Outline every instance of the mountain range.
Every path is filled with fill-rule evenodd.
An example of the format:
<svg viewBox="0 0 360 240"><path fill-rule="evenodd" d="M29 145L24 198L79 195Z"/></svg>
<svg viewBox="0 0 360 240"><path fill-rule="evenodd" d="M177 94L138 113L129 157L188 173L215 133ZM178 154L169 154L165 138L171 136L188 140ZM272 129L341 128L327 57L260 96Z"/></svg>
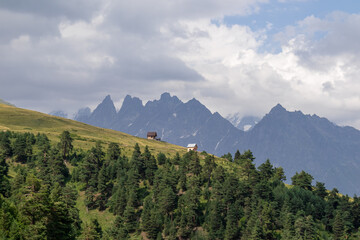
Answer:
<svg viewBox="0 0 360 240"><path fill-rule="evenodd" d="M325 182L328 188L336 187L340 192L352 195L360 193L360 186L357 184L360 180L360 131L351 127L340 127L326 119L315 115L305 115L300 111L290 112L278 104L255 125L248 131L243 131L234 126L231 122L224 118L217 112L213 113L197 100L193 98L187 102L183 102L175 96L164 92L159 100L149 101L144 105L139 98L127 95L119 111L117 111L109 95L92 111L88 108L80 109L74 120L101 127L121 131L135 136L146 137L146 133L150 131L156 131L161 139L170 143L185 146L189 143L197 143L200 151L204 151L220 156L229 152L234 153L238 148L241 152L249 149L255 154L257 166L269 158L275 167L280 166L284 168L289 181L296 171L304 170L314 176L317 181ZM258 120L253 118L252 122Z"/></svg>

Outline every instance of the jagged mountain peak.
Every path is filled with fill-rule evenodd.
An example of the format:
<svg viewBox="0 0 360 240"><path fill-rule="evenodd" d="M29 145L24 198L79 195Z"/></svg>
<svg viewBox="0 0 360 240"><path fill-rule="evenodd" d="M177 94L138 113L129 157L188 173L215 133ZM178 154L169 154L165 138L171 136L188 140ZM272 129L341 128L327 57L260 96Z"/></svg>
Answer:
<svg viewBox="0 0 360 240"><path fill-rule="evenodd" d="M103 100L96 108L93 113L94 114L95 112L106 108L108 110L112 112L115 111L116 113L116 110L113 102L110 96L111 95L107 95Z"/></svg>
<svg viewBox="0 0 360 240"><path fill-rule="evenodd" d="M269 113L270 114L283 113L288 111L279 103L277 105L273 107Z"/></svg>
<svg viewBox="0 0 360 240"><path fill-rule="evenodd" d="M178 105L182 104L182 101L180 100L175 96L171 96L170 93L166 92L162 94L161 95L159 100L148 101L145 105L145 108L155 108L159 106L163 107L161 108L166 108L175 109Z"/></svg>
<svg viewBox="0 0 360 240"><path fill-rule="evenodd" d="M177 96L173 95L175 96L171 96L170 93L166 92L165 91L162 95L161 93L160 100L158 101L171 103L173 104L177 104L182 103Z"/></svg>
<svg viewBox="0 0 360 240"><path fill-rule="evenodd" d="M193 98L187 102L186 103L187 105L196 106L205 107L206 109L205 105L204 105L199 101L195 98Z"/></svg>
<svg viewBox="0 0 360 240"><path fill-rule="evenodd" d="M123 102L122 107L127 106L141 106L139 105L143 106L142 101L142 100L137 97L133 97L129 95L125 95L127 96L125 97Z"/></svg>
<svg viewBox="0 0 360 240"><path fill-rule="evenodd" d="M104 98L103 102L112 101L112 100L110 95L108 95Z"/></svg>
<svg viewBox="0 0 360 240"><path fill-rule="evenodd" d="M171 97L170 93L166 92L165 92L161 94L160 99L161 100L167 100L171 99Z"/></svg>

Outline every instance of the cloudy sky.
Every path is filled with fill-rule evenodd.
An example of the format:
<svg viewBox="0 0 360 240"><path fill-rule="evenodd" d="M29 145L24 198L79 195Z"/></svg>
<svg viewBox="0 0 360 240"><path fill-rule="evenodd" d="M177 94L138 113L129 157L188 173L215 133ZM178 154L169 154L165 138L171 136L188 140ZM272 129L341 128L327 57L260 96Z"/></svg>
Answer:
<svg viewBox="0 0 360 240"><path fill-rule="evenodd" d="M177 96L184 101L196 97L212 111L218 111L223 115L238 112L242 115L262 116L279 102L289 110L301 110L306 113L324 116L341 125L351 125L360 129L360 1L352 0L149 0L74 0L70 1L56 0L19 0L0 2L0 97L20 107L46 112L61 110L71 113L84 106L94 107L109 93L119 109L121 101L128 94L139 97L145 101L156 99L165 91Z"/></svg>

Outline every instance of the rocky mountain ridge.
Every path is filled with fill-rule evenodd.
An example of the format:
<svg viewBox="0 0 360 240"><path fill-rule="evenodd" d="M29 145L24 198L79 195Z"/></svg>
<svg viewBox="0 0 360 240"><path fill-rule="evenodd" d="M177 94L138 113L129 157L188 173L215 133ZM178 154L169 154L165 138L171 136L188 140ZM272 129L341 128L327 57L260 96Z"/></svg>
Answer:
<svg viewBox="0 0 360 240"><path fill-rule="evenodd" d="M343 193L360 193L360 188L357 184L360 180L360 131L351 127L340 127L326 119L313 115L305 115L301 111L289 112L279 104L266 115L249 131L244 132L234 126L217 112L212 113L195 98L185 103L168 93L163 93L159 100L149 101L144 105L138 97L125 96L121 109L117 112L109 95L91 114L87 109L79 111L77 120L93 125L120 131L141 137L146 137L146 133L150 131L156 131L161 139L170 143L185 146L189 143L197 143L200 151L205 151L220 156L229 152L233 153L238 149L242 151L252 149L258 165L269 158L274 165L284 167L289 180L300 168L312 174L318 180L326 183L329 188L337 187Z"/></svg>

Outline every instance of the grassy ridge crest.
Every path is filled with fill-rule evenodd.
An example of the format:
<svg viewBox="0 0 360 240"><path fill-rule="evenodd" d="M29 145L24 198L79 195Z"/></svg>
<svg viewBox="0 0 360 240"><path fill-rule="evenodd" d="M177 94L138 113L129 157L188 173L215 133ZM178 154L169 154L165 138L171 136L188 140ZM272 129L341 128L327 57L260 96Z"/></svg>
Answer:
<svg viewBox="0 0 360 240"><path fill-rule="evenodd" d="M30 132L35 134L39 133L43 133L47 135L51 141L58 141L61 133L66 130L69 131L74 139L74 146L86 150L94 146L96 141L106 144L113 142L118 143L123 150L125 154L132 152L134 144L137 143L142 147L148 146L153 153L162 152L168 155L173 155L177 152L182 153L186 153L186 148L168 143L164 142L149 140L142 138L129 135L118 131L96 127L83 123L34 111L20 108L3 104L0 103L0 131L4 131L8 130L18 132Z"/></svg>

